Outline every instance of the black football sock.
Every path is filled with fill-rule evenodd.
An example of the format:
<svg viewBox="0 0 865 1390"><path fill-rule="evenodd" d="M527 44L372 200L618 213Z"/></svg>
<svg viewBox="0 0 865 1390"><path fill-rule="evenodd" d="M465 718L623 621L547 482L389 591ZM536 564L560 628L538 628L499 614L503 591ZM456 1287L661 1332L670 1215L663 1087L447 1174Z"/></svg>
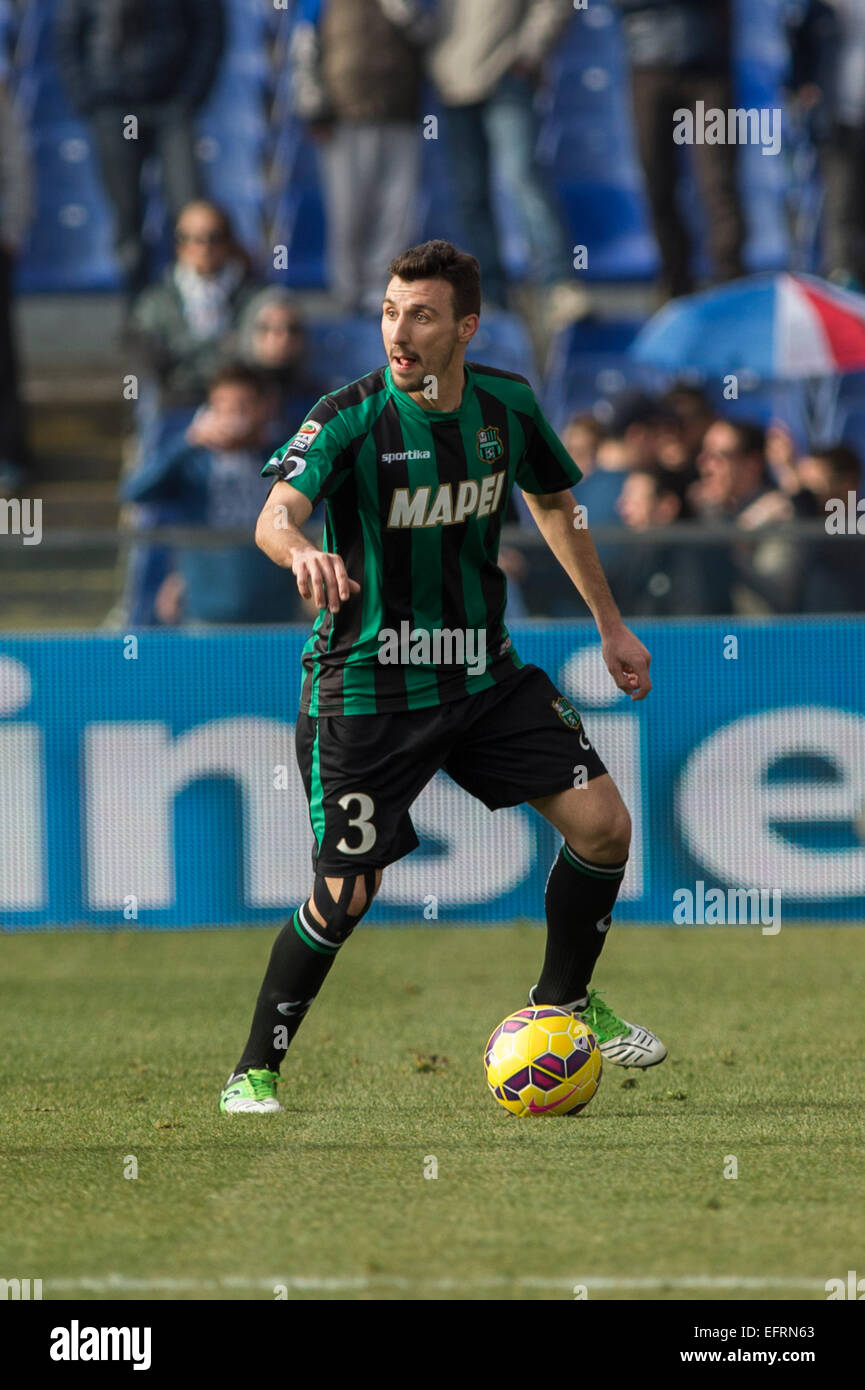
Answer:
<svg viewBox="0 0 865 1390"><path fill-rule="evenodd" d="M531 997L536 1004L584 1004L593 970L604 944L627 861L611 865L594 863L579 855L565 841L548 877L545 894L547 938L543 970Z"/></svg>
<svg viewBox="0 0 865 1390"><path fill-rule="evenodd" d="M278 1071L289 1045L330 970L339 947L327 948L305 935L297 911L277 937L257 1000L248 1041L233 1074L260 1068Z"/></svg>

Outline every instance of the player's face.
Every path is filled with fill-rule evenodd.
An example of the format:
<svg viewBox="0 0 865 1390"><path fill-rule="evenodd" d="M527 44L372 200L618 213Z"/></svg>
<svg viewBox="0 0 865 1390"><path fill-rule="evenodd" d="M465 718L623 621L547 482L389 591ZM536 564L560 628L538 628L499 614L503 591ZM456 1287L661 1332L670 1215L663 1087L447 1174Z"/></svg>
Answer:
<svg viewBox="0 0 865 1390"><path fill-rule="evenodd" d="M460 320L454 318L452 286L443 279L406 281L394 276L387 287L382 312L382 335L394 381L399 389L408 392L423 391L431 376L441 381L458 359L455 355L472 335L475 316Z"/></svg>

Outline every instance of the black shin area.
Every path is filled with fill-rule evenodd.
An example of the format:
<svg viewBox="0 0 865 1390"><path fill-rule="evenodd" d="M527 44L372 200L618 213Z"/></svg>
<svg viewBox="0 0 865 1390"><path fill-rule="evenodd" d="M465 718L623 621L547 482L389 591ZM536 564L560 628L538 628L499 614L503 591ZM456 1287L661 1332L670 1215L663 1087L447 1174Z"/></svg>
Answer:
<svg viewBox="0 0 865 1390"><path fill-rule="evenodd" d="M363 870L359 875L343 879L338 897L332 897L323 875L316 875L311 901L324 922L320 922L311 912L309 902L299 908L277 937L259 994L246 1047L234 1071L238 1073L255 1067L278 1071L286 1051L323 983L340 948L368 908L375 890L375 870ZM353 914L348 911L357 883L361 877L365 888L363 907Z"/></svg>

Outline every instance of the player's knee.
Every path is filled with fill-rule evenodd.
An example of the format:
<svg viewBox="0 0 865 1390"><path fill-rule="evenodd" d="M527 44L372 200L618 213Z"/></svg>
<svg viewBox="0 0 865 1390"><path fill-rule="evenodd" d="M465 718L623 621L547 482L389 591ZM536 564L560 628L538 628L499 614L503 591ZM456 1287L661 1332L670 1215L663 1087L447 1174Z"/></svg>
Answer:
<svg viewBox="0 0 865 1390"><path fill-rule="evenodd" d="M632 828L631 817L625 805L620 801L612 811L603 829L604 841L604 847L608 854L618 860L624 860L629 852Z"/></svg>
<svg viewBox="0 0 865 1390"><path fill-rule="evenodd" d="M341 945L348 937L368 909L381 882L381 870L365 870L353 877L338 878L317 874L307 908L321 929L321 934L330 945Z"/></svg>
<svg viewBox="0 0 865 1390"><path fill-rule="evenodd" d="M616 799L599 815L590 828L581 827L581 832L574 842L588 859L603 862L620 862L628 857L631 835L631 819L627 809L621 799Z"/></svg>

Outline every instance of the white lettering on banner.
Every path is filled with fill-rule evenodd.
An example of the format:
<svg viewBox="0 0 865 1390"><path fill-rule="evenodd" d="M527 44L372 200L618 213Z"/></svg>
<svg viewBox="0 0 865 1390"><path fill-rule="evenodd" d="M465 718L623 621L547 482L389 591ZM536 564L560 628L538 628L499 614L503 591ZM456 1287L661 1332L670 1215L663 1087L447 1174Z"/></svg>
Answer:
<svg viewBox="0 0 865 1390"><path fill-rule="evenodd" d="M0 727L0 806L5 824L0 835L0 910L35 909L45 906L43 839L45 822L43 802L43 737L41 729L32 722Z"/></svg>
<svg viewBox="0 0 865 1390"><path fill-rule="evenodd" d="M22 723L0 726L0 817L5 823L0 834L0 910L31 910L44 907L47 896L43 847L45 812L43 801L44 771L43 733L38 724ZM26 709L32 697L32 682L29 669L25 663L10 655L0 654L0 718L9 718Z"/></svg>
<svg viewBox="0 0 865 1390"><path fill-rule="evenodd" d="M676 792L677 816L684 842L695 859L719 881L778 890L786 898L855 897L865 893L865 846L821 850L794 843L775 827L780 822L803 824L834 821L840 827L858 824L865 804L865 717L822 705L783 708L740 718L709 735L691 754L681 773ZM826 780L805 779L768 783L765 775L779 759L804 756L821 758L828 764Z"/></svg>
<svg viewBox="0 0 865 1390"><path fill-rule="evenodd" d="M241 717L210 721L174 737L167 723L142 721L89 724L83 733L86 792L87 897L93 909L120 909L127 894L137 895L139 909L171 907L176 900L173 822L174 797L197 779L223 776L236 782L243 794L243 861L247 876L243 895L251 907L275 907L308 895L312 836L300 776L293 757L281 759L291 769L288 788L274 788L272 772L276 754L292 748L293 726L283 721L260 717ZM186 872L195 872L199 866L185 865Z"/></svg>

